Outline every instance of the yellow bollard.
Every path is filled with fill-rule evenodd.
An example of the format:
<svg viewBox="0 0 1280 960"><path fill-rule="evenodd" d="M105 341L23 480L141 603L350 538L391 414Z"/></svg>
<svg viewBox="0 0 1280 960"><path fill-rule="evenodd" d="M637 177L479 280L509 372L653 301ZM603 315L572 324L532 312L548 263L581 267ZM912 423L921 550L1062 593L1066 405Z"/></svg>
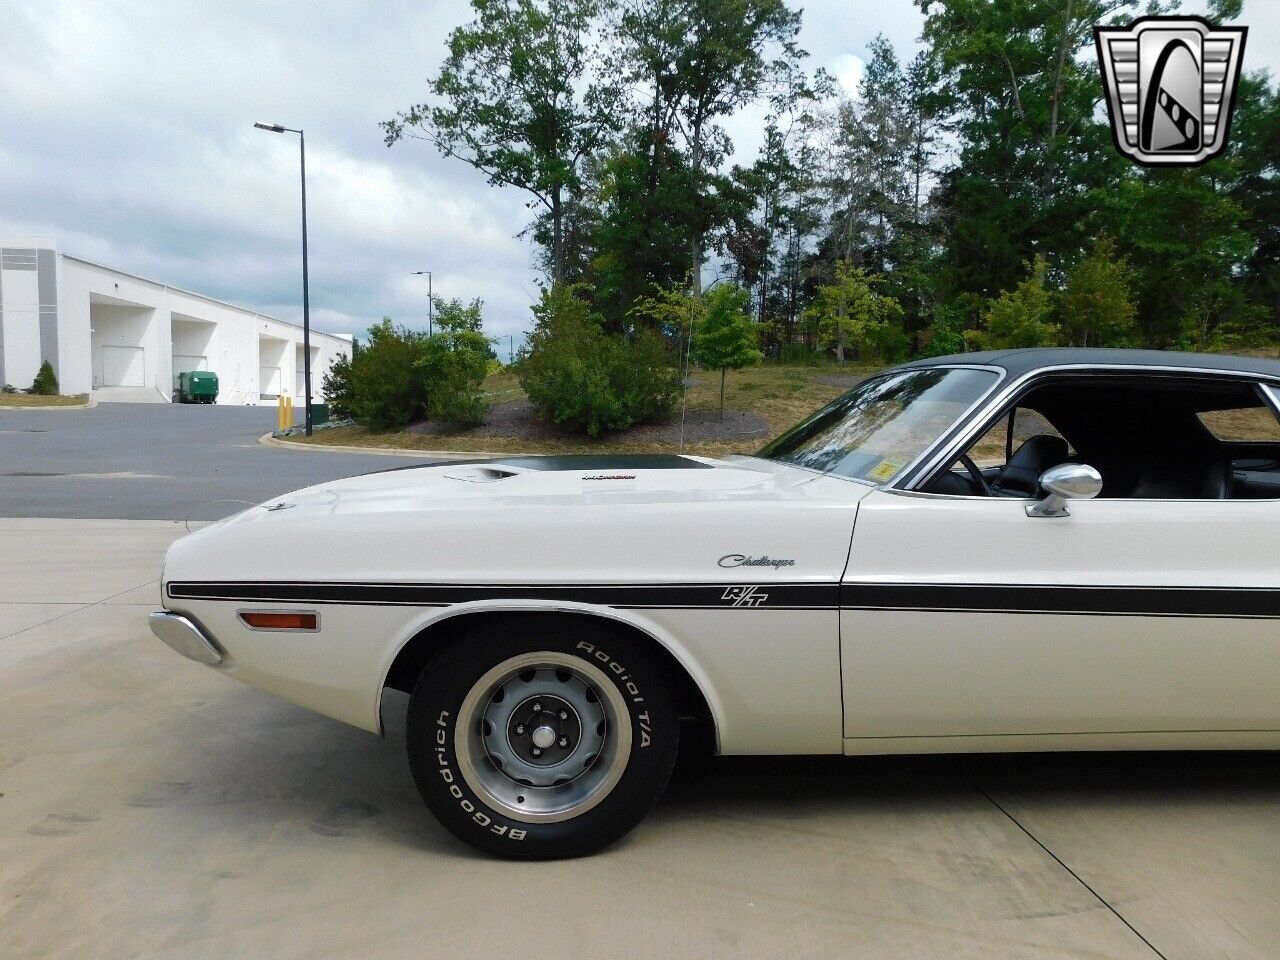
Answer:
<svg viewBox="0 0 1280 960"><path fill-rule="evenodd" d="M278 395L278 430L282 431L286 430L292 426L292 397L283 393Z"/></svg>

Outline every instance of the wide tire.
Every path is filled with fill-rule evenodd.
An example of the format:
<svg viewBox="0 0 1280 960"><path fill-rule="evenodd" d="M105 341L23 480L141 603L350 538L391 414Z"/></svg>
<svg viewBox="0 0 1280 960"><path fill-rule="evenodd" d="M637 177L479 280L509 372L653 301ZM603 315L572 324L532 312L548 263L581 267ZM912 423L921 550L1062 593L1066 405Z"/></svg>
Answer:
<svg viewBox="0 0 1280 960"><path fill-rule="evenodd" d="M407 722L407 744L411 771L422 797L437 819L458 838L482 851L507 858L550 859L593 854L628 833L660 797L670 777L678 749L679 719L669 684L638 641L605 622L575 618L514 616L490 619L453 640L424 670L411 694Z"/></svg>

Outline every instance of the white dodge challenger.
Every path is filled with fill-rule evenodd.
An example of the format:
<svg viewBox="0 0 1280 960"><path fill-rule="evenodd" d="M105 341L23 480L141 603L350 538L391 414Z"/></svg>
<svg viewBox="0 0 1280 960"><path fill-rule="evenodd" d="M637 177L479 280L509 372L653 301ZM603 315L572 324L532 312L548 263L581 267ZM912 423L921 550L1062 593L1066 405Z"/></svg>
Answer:
<svg viewBox="0 0 1280 960"><path fill-rule="evenodd" d="M407 745L410 768L427 806L459 838L488 852L525 859L592 852L632 829L662 792L674 765L682 719L702 723L721 754L851 754L1026 750L1280 748L1280 362L1263 359L1108 350L1032 350L965 354L910 363L871 377L750 457L524 457L399 468L310 487L209 526L173 544L164 562L162 611L150 615L153 632L182 655L340 721L379 733L384 690L408 692Z"/></svg>

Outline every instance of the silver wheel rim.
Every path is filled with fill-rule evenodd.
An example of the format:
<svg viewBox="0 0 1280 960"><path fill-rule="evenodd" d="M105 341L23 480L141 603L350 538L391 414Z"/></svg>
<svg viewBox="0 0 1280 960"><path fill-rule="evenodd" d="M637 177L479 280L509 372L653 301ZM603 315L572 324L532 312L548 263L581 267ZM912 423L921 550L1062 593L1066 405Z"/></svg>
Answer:
<svg viewBox="0 0 1280 960"><path fill-rule="evenodd" d="M514 819L526 822L558 822L582 815L607 797L621 777L628 762L633 730L625 701L609 677L593 665L568 654L544 651L512 657L489 670L471 687L460 709L454 736L459 769L464 781L484 803Z"/></svg>

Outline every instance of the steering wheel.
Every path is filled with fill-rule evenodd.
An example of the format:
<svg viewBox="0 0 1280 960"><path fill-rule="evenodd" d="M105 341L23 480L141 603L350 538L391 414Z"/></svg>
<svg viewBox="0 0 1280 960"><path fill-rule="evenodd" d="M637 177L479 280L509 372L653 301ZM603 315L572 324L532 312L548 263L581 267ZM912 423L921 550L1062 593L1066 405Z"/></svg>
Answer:
<svg viewBox="0 0 1280 960"><path fill-rule="evenodd" d="M967 454L959 456L959 461L965 468L971 479L976 483L980 490L982 495L989 497L994 495L987 480L973 460Z"/></svg>

